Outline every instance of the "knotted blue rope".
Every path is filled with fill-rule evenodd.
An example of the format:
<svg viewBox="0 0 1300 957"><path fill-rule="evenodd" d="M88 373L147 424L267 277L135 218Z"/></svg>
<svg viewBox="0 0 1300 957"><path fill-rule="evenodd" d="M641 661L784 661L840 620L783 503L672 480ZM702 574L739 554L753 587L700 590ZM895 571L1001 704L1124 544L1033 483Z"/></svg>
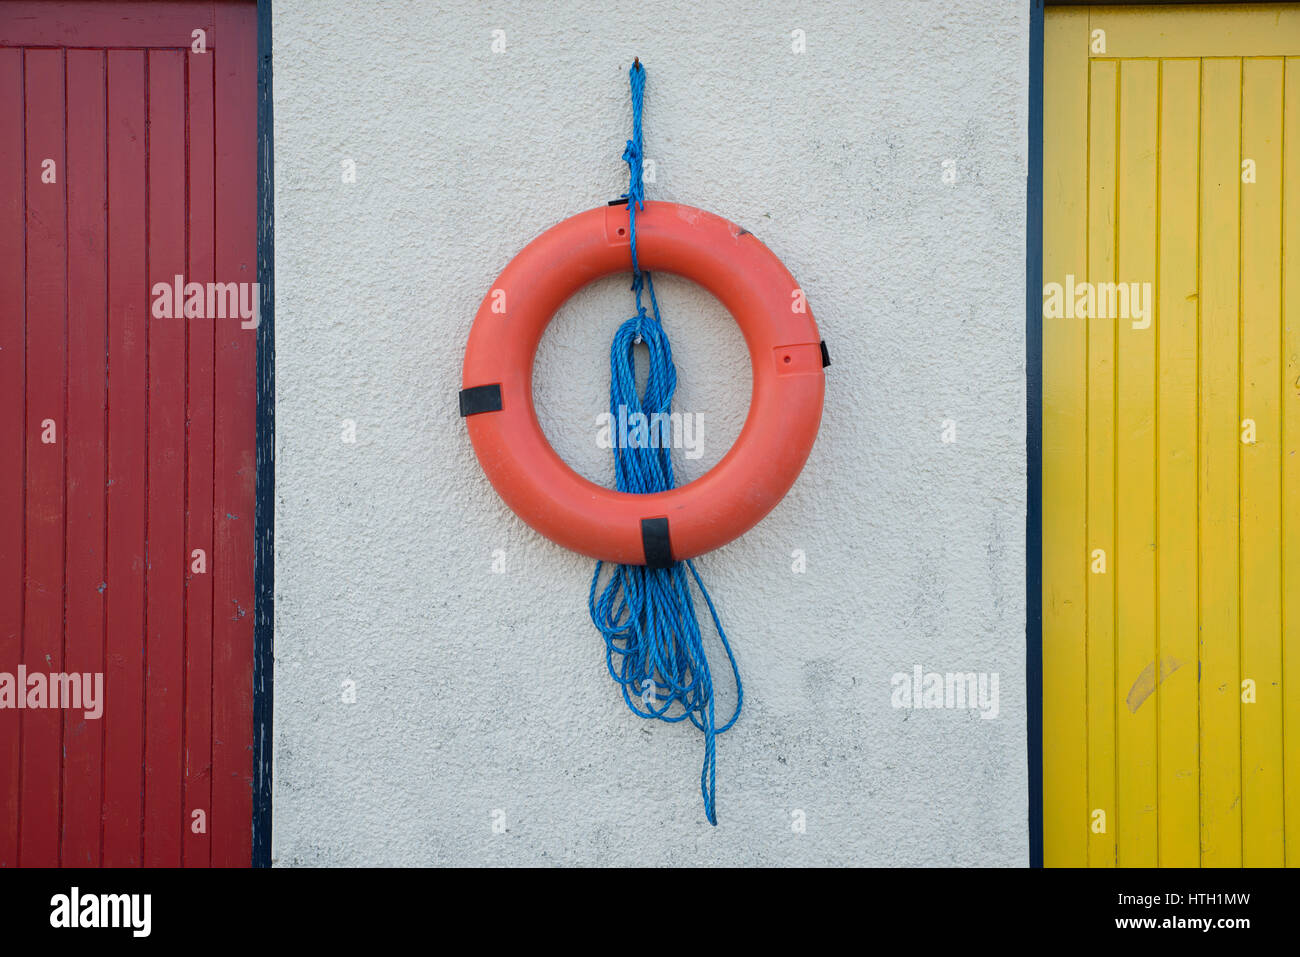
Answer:
<svg viewBox="0 0 1300 957"><path fill-rule="evenodd" d="M640 717L674 723L687 718L705 734L705 752L700 785L708 821L716 826L716 736L730 729L739 716L744 696L736 661L712 601L692 561L684 561L659 570L641 565L615 565L603 589L598 588L605 562L597 562L588 601L593 622L605 637L608 673L621 687L626 706ZM676 372L669 343L664 331L650 273L641 271L637 257L636 214L644 208L642 123L645 71L637 60L629 71L634 134L622 155L629 168L628 215L636 315L622 323L614 336L610 358L611 379L610 410L615 424L641 412L649 423L655 413L669 414L676 387ZM619 492L652 493L675 488L670 450L653 429L649 446L634 444L612 427L616 484ZM737 697L734 714L719 728L715 712L714 689L690 586L692 579L703 597L735 678ZM635 346L645 344L648 354L648 376L644 393L637 393ZM652 315L648 315L642 303L642 288L649 292Z"/></svg>

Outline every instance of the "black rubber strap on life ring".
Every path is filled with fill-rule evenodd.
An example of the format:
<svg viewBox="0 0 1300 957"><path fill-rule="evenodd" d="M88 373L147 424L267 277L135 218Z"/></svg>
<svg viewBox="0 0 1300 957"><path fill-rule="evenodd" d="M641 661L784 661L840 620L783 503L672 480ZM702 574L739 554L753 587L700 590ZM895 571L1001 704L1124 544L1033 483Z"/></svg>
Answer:
<svg viewBox="0 0 1300 957"><path fill-rule="evenodd" d="M642 518L641 523L641 530L646 566L650 568L670 568L673 563L669 533L669 523L666 517Z"/></svg>
<svg viewBox="0 0 1300 957"><path fill-rule="evenodd" d="M822 359L822 367L825 368L829 366L831 362L827 346L823 339L820 343L820 347Z"/></svg>
<svg viewBox="0 0 1300 957"><path fill-rule="evenodd" d="M492 384L464 389L459 392L459 402L461 417L488 412L498 411L502 410L501 384Z"/></svg>

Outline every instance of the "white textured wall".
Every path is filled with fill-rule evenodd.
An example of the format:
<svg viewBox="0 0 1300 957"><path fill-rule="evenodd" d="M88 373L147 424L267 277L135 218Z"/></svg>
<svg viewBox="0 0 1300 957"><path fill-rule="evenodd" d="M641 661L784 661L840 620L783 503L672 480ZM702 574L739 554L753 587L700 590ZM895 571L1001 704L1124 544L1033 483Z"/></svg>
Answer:
<svg viewBox="0 0 1300 957"><path fill-rule="evenodd" d="M1024 665L1024 260L1028 4L995 0L768 5L717 2L513 4L278 1L274 5L277 413L274 857L279 864L1024 864L1027 860ZM795 489L757 529L699 562L733 640L745 682L745 714L718 745L719 828L705 824L697 787L703 740L693 728L642 721L625 710L585 607L592 563L540 538L506 509L480 471L455 404L467 328L491 281L528 240L563 218L616 197L627 187L620 155L631 124L625 71L636 54L649 68L645 148L658 167L649 197L703 206L754 231L802 282L832 355L820 438ZM536 371L538 412L556 449L584 475L613 483L609 453L596 447L594 416L608 405L608 339L633 307L623 278L584 289L559 315L542 344ZM688 478L719 459L747 412L749 369L740 334L715 299L667 276L658 286L680 374L679 409L704 413L706 456L679 466ZM891 674L925 669L1000 673L1000 715L891 708ZM956 420L958 442L940 442L942 420ZM791 573L793 550L806 550L807 574ZM341 183L343 160L356 161L356 184ZM806 53L791 52L793 30L806 32ZM356 422L356 444L341 441L345 419ZM506 573L490 570L495 549L506 552ZM356 682L356 704L340 700L346 680ZM493 30L505 31L506 51L492 53ZM792 811L804 811L806 833L792 831ZM941 180L950 158L959 180Z"/></svg>

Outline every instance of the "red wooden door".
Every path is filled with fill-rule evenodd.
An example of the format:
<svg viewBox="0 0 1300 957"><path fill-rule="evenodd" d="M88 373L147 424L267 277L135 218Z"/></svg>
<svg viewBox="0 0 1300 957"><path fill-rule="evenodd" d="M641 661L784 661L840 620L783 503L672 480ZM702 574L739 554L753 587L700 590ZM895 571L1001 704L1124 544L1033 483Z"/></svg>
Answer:
<svg viewBox="0 0 1300 957"><path fill-rule="evenodd" d="M0 2L0 865L248 865L251 851L253 744L253 595L257 321L230 307L231 293L256 304L257 9L250 3ZM94 675L102 675L101 715L94 715ZM32 697L44 675L45 702Z"/></svg>

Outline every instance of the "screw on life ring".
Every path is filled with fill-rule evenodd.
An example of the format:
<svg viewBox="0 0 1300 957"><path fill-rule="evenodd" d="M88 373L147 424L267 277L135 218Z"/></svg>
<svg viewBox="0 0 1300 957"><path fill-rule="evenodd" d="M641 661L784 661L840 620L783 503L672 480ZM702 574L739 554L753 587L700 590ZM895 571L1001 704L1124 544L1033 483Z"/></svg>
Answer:
<svg viewBox="0 0 1300 957"><path fill-rule="evenodd" d="M471 328L463 368L460 404L478 460L497 492L518 516L546 537L584 555L616 563L664 566L718 548L746 532L774 507L794 483L815 442L822 411L827 354L801 290L778 258L749 232L707 211L668 202L646 202L636 216L638 261L644 270L671 272L698 283L720 300L738 323L749 350L753 385L748 415L737 441L722 459L702 477L669 491L650 494L621 493L592 483L568 467L545 439L533 405L532 368L539 341L555 313L572 294L597 278L631 269L627 210L614 204L575 215L535 238L505 268L482 303Z"/></svg>

